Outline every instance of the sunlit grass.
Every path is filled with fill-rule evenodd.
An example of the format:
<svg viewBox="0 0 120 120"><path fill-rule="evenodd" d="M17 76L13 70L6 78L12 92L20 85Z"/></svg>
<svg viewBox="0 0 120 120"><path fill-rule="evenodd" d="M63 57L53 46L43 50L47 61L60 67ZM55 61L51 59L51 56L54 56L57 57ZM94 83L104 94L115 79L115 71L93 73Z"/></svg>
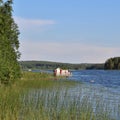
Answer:
<svg viewBox="0 0 120 120"><path fill-rule="evenodd" d="M77 95L72 95L72 93L68 92L70 88L76 85L77 83L60 78L57 80L51 75L50 74L40 73L24 72L26 73L23 73L22 79L20 80L15 84L11 86L1 86L0 89L0 120L113 120L111 117L111 110L108 109L107 106L102 99L102 98L98 100L94 96L95 103L94 101L94 106L93 108L93 103L90 97L91 96L85 96L81 93L80 93L76 96Z"/></svg>
<svg viewBox="0 0 120 120"><path fill-rule="evenodd" d="M68 81L67 78L63 77L57 77L57 78L52 75L53 74L41 73L25 72L24 72L22 77L20 81L17 82L19 83L17 83L19 87L21 86L25 88L52 88L56 87L54 88L66 86L69 87L67 86L72 86L77 84L77 82L72 81Z"/></svg>

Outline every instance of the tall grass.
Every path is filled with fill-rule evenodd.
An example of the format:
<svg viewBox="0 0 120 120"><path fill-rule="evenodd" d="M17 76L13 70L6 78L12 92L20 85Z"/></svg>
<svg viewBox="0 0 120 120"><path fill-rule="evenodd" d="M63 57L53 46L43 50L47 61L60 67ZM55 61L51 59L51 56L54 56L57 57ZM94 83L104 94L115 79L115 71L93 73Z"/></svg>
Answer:
<svg viewBox="0 0 120 120"><path fill-rule="evenodd" d="M26 96L24 96L24 99L23 104L24 102L23 112L22 117L25 119L34 120L32 119L53 120L112 120L112 118L110 118L110 115L109 110L105 110L103 104L101 107L101 102L97 103L96 109L95 111L92 107L92 103L90 102L88 97L86 96L83 97L81 101L79 98L80 96L76 98L71 98L67 92L67 91L46 91L39 91L34 90L36 91L32 91Z"/></svg>
<svg viewBox="0 0 120 120"><path fill-rule="evenodd" d="M19 111L21 106L20 97L22 93L22 90L19 90L19 88L9 87L9 86L7 87L4 86L0 87L0 120L15 120L17 119L19 115Z"/></svg>
<svg viewBox="0 0 120 120"><path fill-rule="evenodd" d="M17 83L19 87L20 86L24 86L24 88L37 88L35 89L42 88L55 88L53 87L57 88L58 86L58 88L63 86L65 87L69 86L73 86L73 85L77 84L77 83L73 81L69 81L64 77L57 77L57 78L52 75L53 74L43 73L38 73L28 72L24 72L22 78L20 79L22 80Z"/></svg>
<svg viewBox="0 0 120 120"><path fill-rule="evenodd" d="M23 74L23 78L17 83L12 86L6 86L8 87L2 86L0 88L0 120L113 120L111 117L111 112L107 107L107 106L102 99L98 100L96 99L94 103L94 107L93 108L93 103L91 100L90 96L85 96L81 94L76 95L72 95L69 91L69 90L72 86L76 85L76 83L63 80L58 81L54 80L54 79L51 75L42 73L33 73L29 72L31 73L25 73Z"/></svg>

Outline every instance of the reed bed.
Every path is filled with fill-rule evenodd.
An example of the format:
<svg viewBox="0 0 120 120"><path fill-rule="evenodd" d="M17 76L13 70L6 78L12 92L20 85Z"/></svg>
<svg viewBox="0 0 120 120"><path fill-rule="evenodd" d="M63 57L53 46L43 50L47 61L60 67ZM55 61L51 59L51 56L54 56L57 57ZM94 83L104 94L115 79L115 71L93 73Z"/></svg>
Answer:
<svg viewBox="0 0 120 120"><path fill-rule="evenodd" d="M28 72L24 72L20 81L18 81L17 86L21 87L24 86L24 88L37 88L35 89L40 88L46 88L44 89L48 88L52 88L56 87L54 88L73 86L77 84L77 82L72 81L68 81L67 78L63 77L55 77L51 74L45 73L38 73Z"/></svg>
<svg viewBox="0 0 120 120"><path fill-rule="evenodd" d="M69 92L69 89L77 84L74 82L69 82L65 80L56 81L51 75L43 73L27 73L27 72L23 74L23 78L20 80L15 84L11 86L1 86L0 89L0 120L117 120L112 118L111 113L107 106L102 99L102 97L99 101L96 97L94 103L91 100L90 96L85 96L80 93L76 96Z"/></svg>
<svg viewBox="0 0 120 120"><path fill-rule="evenodd" d="M104 108L104 103L98 102L95 109L93 109L93 103L88 100L90 99L86 96L84 96L80 101L80 96L76 98L77 97L71 98L71 97L67 91L47 91L49 90L44 91L34 90L36 91L32 91L26 96L24 96L24 101L23 99L24 106L22 110L23 111L21 115L24 120L28 119L31 120L35 119L35 120L39 119L46 120L113 120L110 115L110 111L109 110Z"/></svg>

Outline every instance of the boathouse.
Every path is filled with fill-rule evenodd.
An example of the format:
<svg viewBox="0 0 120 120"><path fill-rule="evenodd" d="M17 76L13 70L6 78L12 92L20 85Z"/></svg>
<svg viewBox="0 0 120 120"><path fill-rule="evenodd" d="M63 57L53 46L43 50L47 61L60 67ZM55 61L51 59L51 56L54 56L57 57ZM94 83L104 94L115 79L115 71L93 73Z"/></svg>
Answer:
<svg viewBox="0 0 120 120"><path fill-rule="evenodd" d="M70 71L66 69L56 68L54 71L54 76L67 76L65 77L70 76L71 76L71 72Z"/></svg>

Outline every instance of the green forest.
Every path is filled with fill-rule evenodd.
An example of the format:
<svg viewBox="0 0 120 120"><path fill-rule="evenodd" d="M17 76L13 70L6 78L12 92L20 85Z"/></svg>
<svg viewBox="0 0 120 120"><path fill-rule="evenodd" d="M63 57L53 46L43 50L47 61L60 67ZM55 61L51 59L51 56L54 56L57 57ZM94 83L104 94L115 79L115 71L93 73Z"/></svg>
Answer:
<svg viewBox="0 0 120 120"><path fill-rule="evenodd" d="M83 63L79 64L65 63L57 62L43 61L22 61L18 62L20 63L22 70L33 69L54 69L58 67L65 69L72 69L76 70L87 69L104 69L104 64L93 64Z"/></svg>
<svg viewBox="0 0 120 120"><path fill-rule="evenodd" d="M107 60L106 61L104 67L105 70L120 70L120 57L113 57L115 58L110 58Z"/></svg>
<svg viewBox="0 0 120 120"><path fill-rule="evenodd" d="M82 63L78 64L66 63L57 62L45 61L19 61L20 65L22 70L35 69L54 69L58 67L65 69L81 70L90 70L94 69L99 70L119 70L120 68L120 57L113 57L115 58L110 58L105 61L105 63Z"/></svg>

